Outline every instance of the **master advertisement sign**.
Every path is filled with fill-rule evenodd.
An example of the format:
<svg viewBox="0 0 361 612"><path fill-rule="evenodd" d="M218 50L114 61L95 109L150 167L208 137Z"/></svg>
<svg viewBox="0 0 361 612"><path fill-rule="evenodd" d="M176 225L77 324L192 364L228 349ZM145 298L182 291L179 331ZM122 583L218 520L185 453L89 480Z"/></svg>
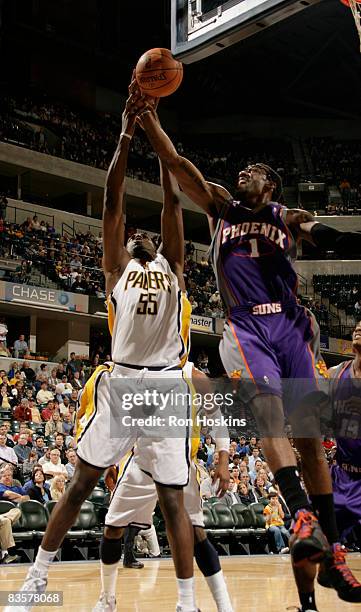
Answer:
<svg viewBox="0 0 361 612"><path fill-rule="evenodd" d="M193 331L208 332L213 332L214 330L214 319L210 317L199 316L195 315L191 315L191 330Z"/></svg>
<svg viewBox="0 0 361 612"><path fill-rule="evenodd" d="M43 288L8 282L0 282L0 299L9 302L40 306L73 312L88 313L88 296L62 291L47 288Z"/></svg>

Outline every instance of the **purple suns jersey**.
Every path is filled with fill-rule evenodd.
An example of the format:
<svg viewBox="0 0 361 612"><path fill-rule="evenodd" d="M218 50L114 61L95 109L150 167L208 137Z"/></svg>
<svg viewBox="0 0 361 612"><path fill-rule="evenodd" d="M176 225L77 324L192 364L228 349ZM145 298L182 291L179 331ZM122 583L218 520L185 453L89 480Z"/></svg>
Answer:
<svg viewBox="0 0 361 612"><path fill-rule="evenodd" d="M331 389L333 408L334 420L337 438L337 451L335 457L338 465L351 475L356 475L361 477L361 379L352 377L352 360L340 364L335 367L330 369L331 381Z"/></svg>
<svg viewBox="0 0 361 612"><path fill-rule="evenodd" d="M286 208L280 204L271 202L258 212L254 213L237 201L230 200L222 210L211 245L210 253L217 281L218 289L229 313L238 309L251 309L255 306L264 310L253 314L270 314L281 311L281 306L291 303L296 304L297 276L292 264L296 254L296 244L285 222Z"/></svg>

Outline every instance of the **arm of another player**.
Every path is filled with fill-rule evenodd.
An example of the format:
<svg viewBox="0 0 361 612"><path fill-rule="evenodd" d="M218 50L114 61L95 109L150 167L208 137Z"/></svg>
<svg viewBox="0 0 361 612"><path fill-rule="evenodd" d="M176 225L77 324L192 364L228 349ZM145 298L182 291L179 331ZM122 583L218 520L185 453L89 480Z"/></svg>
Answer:
<svg viewBox="0 0 361 612"><path fill-rule="evenodd" d="M163 207L161 215L161 233L162 243L159 248L159 252L165 257L177 277L181 291L185 291L185 283L183 274L184 268L184 234L182 208L180 203L178 183L163 162L159 159L160 165L161 183L163 190Z"/></svg>
<svg viewBox="0 0 361 612"><path fill-rule="evenodd" d="M135 112L130 112L135 110L135 102L132 95L128 99L122 117L122 130L117 147L107 173L104 196L103 215L103 266L106 282L106 294L108 295L114 287L122 274L131 257L124 246L125 232L123 205L125 192L125 179L129 148L134 131L136 119Z"/></svg>
<svg viewBox="0 0 361 612"><path fill-rule="evenodd" d="M187 159L179 155L171 140L162 128L154 106L154 99L142 95L135 79L133 79L129 90L137 94L137 99L143 99L144 108L141 110L137 110L138 115L141 120L141 124L147 135L151 144L161 160L174 175L185 194L204 210L211 217L218 217L220 211L224 205L231 197L229 193L226 189L221 190L212 184L207 182L200 171Z"/></svg>
<svg viewBox="0 0 361 612"><path fill-rule="evenodd" d="M222 498L226 492L227 492L230 478L229 465L229 446L230 442L228 430L225 426L220 425L219 427L214 427L215 435L216 449L219 454L219 462L215 469L215 474L213 480L213 482L219 481L217 495ZM207 375L194 367L192 369L192 378L196 391L203 396L211 391L211 387ZM212 420L221 419L222 415L219 406L215 407L214 406L210 409L204 408L202 415L209 416Z"/></svg>
<svg viewBox="0 0 361 612"><path fill-rule="evenodd" d="M289 209L286 215L286 223L298 238L306 240L315 246L325 250L334 250L341 255L348 256L361 254L361 234L356 232L343 232L318 222L309 211L297 209Z"/></svg>

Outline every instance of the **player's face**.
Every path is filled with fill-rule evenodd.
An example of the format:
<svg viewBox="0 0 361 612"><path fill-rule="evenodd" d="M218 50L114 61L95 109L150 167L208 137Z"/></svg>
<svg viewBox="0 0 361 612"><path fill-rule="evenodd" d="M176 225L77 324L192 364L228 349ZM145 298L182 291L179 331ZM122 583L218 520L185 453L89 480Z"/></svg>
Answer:
<svg viewBox="0 0 361 612"><path fill-rule="evenodd" d="M152 241L146 233L137 233L130 237L127 243L127 249L132 258L143 260L151 260L155 258L156 254L156 250L154 245Z"/></svg>
<svg viewBox="0 0 361 612"><path fill-rule="evenodd" d="M353 332L352 341L353 348L358 351L361 351L361 321L359 321L356 326Z"/></svg>
<svg viewBox="0 0 361 612"><path fill-rule="evenodd" d="M247 202L257 204L255 200L258 196L262 196L267 188L269 182L269 178L267 175L265 170L259 166L255 165L250 165L239 172L236 189L241 199Z"/></svg>

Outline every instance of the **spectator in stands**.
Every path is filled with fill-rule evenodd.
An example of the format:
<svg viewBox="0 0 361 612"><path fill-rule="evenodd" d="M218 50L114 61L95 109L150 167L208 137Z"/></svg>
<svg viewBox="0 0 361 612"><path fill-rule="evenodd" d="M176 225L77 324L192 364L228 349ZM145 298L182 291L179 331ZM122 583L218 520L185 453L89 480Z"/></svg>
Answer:
<svg viewBox="0 0 361 612"><path fill-rule="evenodd" d="M56 475L63 474L67 479L67 471L65 467L61 462L61 454L59 450L53 447L50 451L50 461L42 463L44 473L47 477L52 478Z"/></svg>
<svg viewBox="0 0 361 612"><path fill-rule="evenodd" d="M225 504L229 507L233 505L233 504L240 503L240 499L238 493L237 493L233 491L235 484L234 478L230 475L229 487L228 485L228 490L222 498L220 498L220 503L224 503Z"/></svg>
<svg viewBox="0 0 361 612"><path fill-rule="evenodd" d="M268 492L265 485L265 480L262 476L257 476L257 477L254 484L254 491L256 495L258 500L262 498L267 498L268 496Z"/></svg>
<svg viewBox="0 0 361 612"><path fill-rule="evenodd" d="M198 449L197 456L198 461L204 461L202 462L206 465L208 459L208 455L207 450L204 446L203 442L200 440Z"/></svg>
<svg viewBox="0 0 361 612"><path fill-rule="evenodd" d="M207 451L208 457L213 455L215 451L215 447L216 447L215 443L211 436L212 435L206 435L204 444L205 448Z"/></svg>
<svg viewBox="0 0 361 612"><path fill-rule="evenodd" d="M197 362L197 368L204 373L210 376L210 372L208 366L208 360L209 362L208 355L203 351L202 350L198 357Z"/></svg>
<svg viewBox="0 0 361 612"><path fill-rule="evenodd" d="M70 381L74 376L74 375L77 370L77 366L75 356L75 352L71 352L70 354L70 358L67 364L66 371L67 376Z"/></svg>
<svg viewBox="0 0 361 612"><path fill-rule="evenodd" d="M20 425L19 432L14 434L13 438L14 442L18 443L19 439L19 437L24 433L27 437L27 443L29 448L33 447L32 446L32 433L30 429L28 427L27 423L20 423Z"/></svg>
<svg viewBox="0 0 361 612"><path fill-rule="evenodd" d="M80 372L75 370L73 378L71 382L72 385L74 390L77 391L81 390L83 387L83 383L81 379L80 378Z"/></svg>
<svg viewBox="0 0 361 612"><path fill-rule="evenodd" d="M68 382L67 377L66 375L62 375L61 380L61 382L56 385L55 394L56 392L56 398L57 398L59 402L61 402L63 398L63 396L69 395L70 396L73 390L71 383Z"/></svg>
<svg viewBox="0 0 361 612"><path fill-rule="evenodd" d="M266 518L266 527L268 528L269 532L273 534L277 551L280 553L289 552L288 545L290 534L284 525L284 513L276 492L271 492L269 496L269 504L264 509L264 515Z"/></svg>
<svg viewBox="0 0 361 612"><path fill-rule="evenodd" d="M262 468L263 467L263 463L261 459L257 459L255 462L253 470L249 470L249 473L251 481L254 482L259 474L259 472Z"/></svg>
<svg viewBox="0 0 361 612"><path fill-rule="evenodd" d="M13 416L16 421L24 422L30 420L29 406L29 402L26 398L22 398L20 402L14 409Z"/></svg>
<svg viewBox="0 0 361 612"><path fill-rule="evenodd" d="M0 499L10 501L15 504L25 501L29 500L29 496L25 494L24 489L20 486L14 484L13 475L13 469L9 466L0 466Z"/></svg>
<svg viewBox="0 0 361 612"><path fill-rule="evenodd" d="M43 456L39 458L38 462L41 467L43 468L44 464L48 462L50 462L50 453L52 449L52 447L44 447L44 452Z"/></svg>
<svg viewBox="0 0 361 612"><path fill-rule="evenodd" d="M54 411L50 419L46 422L45 429L45 435L46 437L54 435L57 433L62 433L62 423L60 417L60 415L58 411Z"/></svg>
<svg viewBox="0 0 361 612"><path fill-rule="evenodd" d="M21 372L24 372L25 376L27 381L31 382L35 381L36 377L36 374L34 370L30 367L30 363L28 361L24 361L21 370Z"/></svg>
<svg viewBox="0 0 361 612"><path fill-rule="evenodd" d="M69 411L70 421L74 427L76 420L76 407L74 403L72 401L69 406Z"/></svg>
<svg viewBox="0 0 361 612"><path fill-rule="evenodd" d="M42 420L39 409L36 405L35 401L33 399L29 399L28 401L28 405L29 419L30 421L37 424L41 424Z"/></svg>
<svg viewBox="0 0 361 612"><path fill-rule="evenodd" d="M55 411L55 405L54 401L51 401L51 400L47 402L46 408L43 409L41 415L43 421L49 421Z"/></svg>
<svg viewBox="0 0 361 612"><path fill-rule="evenodd" d="M241 457L245 455L249 454L249 448L247 444L246 443L246 437L242 435L239 440L237 447L237 452Z"/></svg>
<svg viewBox="0 0 361 612"><path fill-rule="evenodd" d="M258 501L256 496L253 490L252 489L248 489L247 484L243 482L240 482L238 488L238 495L241 503L247 506Z"/></svg>
<svg viewBox="0 0 361 612"><path fill-rule="evenodd" d="M14 450L18 458L19 463L23 463L28 460L31 452L31 449L28 445L28 435L25 433L21 433L19 436L18 443L14 446Z"/></svg>
<svg viewBox="0 0 361 612"><path fill-rule="evenodd" d="M29 351L27 342L25 341L25 337L22 333L14 343L14 356L16 359L25 355L28 354Z"/></svg>
<svg viewBox="0 0 361 612"><path fill-rule="evenodd" d="M8 389L6 384L1 386L0 395L0 406L3 411L6 410L10 410L12 406L13 400L13 398Z"/></svg>
<svg viewBox="0 0 361 612"><path fill-rule="evenodd" d="M32 484L27 490L30 499L37 501L43 504L52 499L50 489L49 483L46 482L43 470L40 466L36 466L33 471L31 480Z"/></svg>
<svg viewBox="0 0 361 612"><path fill-rule="evenodd" d="M33 447L30 451L30 452L28 460L25 460L22 465L22 471L23 477L25 481L29 479L33 471L34 465L37 464L38 458L36 450Z"/></svg>
<svg viewBox="0 0 361 612"><path fill-rule="evenodd" d="M60 432L56 434L55 439L55 444L54 448L58 450L59 450L60 454L61 462L64 464L68 463L67 462L66 449L65 441L64 437L65 438L63 433Z"/></svg>
<svg viewBox="0 0 361 612"><path fill-rule="evenodd" d="M69 396L64 396L63 400L59 403L59 411L62 417L66 414L70 413L69 412L70 399Z"/></svg>
<svg viewBox="0 0 361 612"><path fill-rule="evenodd" d="M62 428L62 433L66 436L72 436L73 432L74 426L71 420L71 416L69 412L63 415Z"/></svg>
<svg viewBox="0 0 361 612"><path fill-rule="evenodd" d="M208 499L212 497L217 497L218 482L214 480L215 473L215 469L213 467L209 472L209 476L201 481L200 488L200 494L203 499Z"/></svg>
<svg viewBox="0 0 361 612"><path fill-rule="evenodd" d="M249 463L248 465L250 473L255 471L255 462L259 459L261 459L260 452L258 447L256 447L252 449L252 453L250 457L249 458Z"/></svg>
<svg viewBox="0 0 361 612"><path fill-rule="evenodd" d="M46 449L44 439L42 436L38 436L35 441L35 445L34 447L36 451L38 459L42 458L44 456L45 450Z"/></svg>
<svg viewBox="0 0 361 612"><path fill-rule="evenodd" d="M59 382L59 380L57 377L57 369L55 368L54 367L51 371L51 373L48 379L48 385L51 390L54 391L56 386Z"/></svg>
<svg viewBox="0 0 361 612"><path fill-rule="evenodd" d="M9 350L6 346L3 341L0 341L0 357L11 357L11 354Z"/></svg>
<svg viewBox="0 0 361 612"><path fill-rule="evenodd" d="M49 390L47 382L45 382L45 381L41 383L41 387L36 396L37 403L43 406L48 403L54 399L54 395L52 391Z"/></svg>
<svg viewBox="0 0 361 612"><path fill-rule="evenodd" d="M11 425L9 421L5 421L1 423L0 424L0 433L2 433L6 438L6 445L12 448L16 445L15 444L14 442L13 437L10 432L11 430Z"/></svg>
<svg viewBox="0 0 361 612"><path fill-rule="evenodd" d="M54 501L58 501L61 498L65 491L65 484L66 480L65 476L64 476L60 474L53 477L51 484L50 489L51 496Z"/></svg>
<svg viewBox="0 0 361 612"><path fill-rule="evenodd" d="M6 441L6 436L4 432L0 432L0 462L4 462L9 463L13 466L18 466L18 458L12 447L7 446Z"/></svg>
<svg viewBox="0 0 361 612"><path fill-rule="evenodd" d="M66 454L68 461L65 465L66 471L67 469L68 478L69 480L73 477L77 460L77 455L74 449L69 449Z"/></svg>

